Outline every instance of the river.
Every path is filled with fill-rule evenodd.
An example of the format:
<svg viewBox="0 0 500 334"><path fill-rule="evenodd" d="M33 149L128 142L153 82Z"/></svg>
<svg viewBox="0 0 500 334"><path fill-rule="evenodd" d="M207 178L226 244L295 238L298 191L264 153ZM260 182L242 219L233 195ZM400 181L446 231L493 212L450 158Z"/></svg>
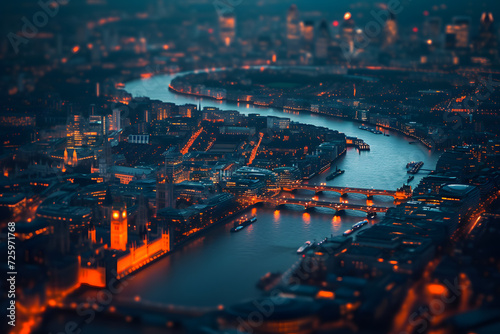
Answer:
<svg viewBox="0 0 500 334"><path fill-rule="evenodd" d="M279 210L263 207L251 209L257 216L257 222L238 233L230 233L231 223L214 227L202 236L148 267L135 274L121 294L125 298L140 296L142 300L186 306L203 306L228 305L260 294L255 285L259 277L270 271L284 271L299 259L295 250L307 240L322 239L327 236L340 234L365 216L362 212L348 211L344 216L336 217L329 211L305 212L288 208ZM218 107L224 110L237 110L243 114L256 113L290 118L293 121L326 127L363 139L371 146L371 151L358 153L356 149L351 149L334 164L347 172L331 181L325 181L326 173L312 179L311 183L325 182L332 185L395 190L407 180L406 163L410 161L424 161L424 168L433 169L440 155L419 144L409 145L410 138L395 132L389 132L390 136L377 135L358 129L359 123L309 113L293 114L274 109L257 107L249 104L238 104L174 94L168 90L168 85L175 75L163 75L144 80L139 80L128 83L125 89L135 97L146 96L150 98L178 104L192 103ZM346 200L350 203L363 204L367 202L366 196L351 194L345 199L341 199L337 193L320 195L336 201ZM374 197L373 205L393 205L391 197ZM426 173L418 173L411 185L416 185ZM312 197L307 193L299 193L289 196ZM376 223L383 215L371 222Z"/></svg>

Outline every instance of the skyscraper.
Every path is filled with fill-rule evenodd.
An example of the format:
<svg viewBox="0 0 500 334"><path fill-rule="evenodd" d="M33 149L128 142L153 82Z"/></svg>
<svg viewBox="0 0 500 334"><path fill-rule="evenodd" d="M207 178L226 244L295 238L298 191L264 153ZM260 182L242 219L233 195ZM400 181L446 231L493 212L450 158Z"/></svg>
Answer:
<svg viewBox="0 0 500 334"><path fill-rule="evenodd" d="M351 53L354 51L355 26L355 23L352 17L351 13L347 12L344 16L344 20L341 24L341 37L342 43L346 46L342 49L347 50Z"/></svg>
<svg viewBox="0 0 500 334"><path fill-rule="evenodd" d="M325 20L322 20L318 28L317 37L315 43L315 56L317 60L323 61L328 58L328 51L331 41L331 37L329 29L328 24Z"/></svg>
<svg viewBox="0 0 500 334"><path fill-rule="evenodd" d="M315 29L314 22L312 21L305 21L302 26L302 30L303 44L305 50L308 51L312 52L314 43L315 33Z"/></svg>
<svg viewBox="0 0 500 334"><path fill-rule="evenodd" d="M287 44L287 53L288 57L290 57L298 54L300 46L300 34L301 32L299 16L299 12L296 5L292 4L288 11L287 18L287 32L286 36Z"/></svg>
<svg viewBox="0 0 500 334"><path fill-rule="evenodd" d="M222 43L226 46L230 46L234 42L236 34L236 17L231 13L229 14L219 15L219 36Z"/></svg>
<svg viewBox="0 0 500 334"><path fill-rule="evenodd" d="M68 142L67 143L67 148L75 148L83 146L84 134L84 129L83 119L81 115L71 113L68 118L66 129Z"/></svg>
<svg viewBox="0 0 500 334"><path fill-rule="evenodd" d="M429 17L425 22L424 24L423 35L427 40L431 40L433 45L434 44L441 44L441 37L442 21L440 17Z"/></svg>
<svg viewBox="0 0 500 334"><path fill-rule="evenodd" d="M446 26L446 47L449 49L466 49L469 47L470 31L470 18L463 16L453 18L453 23Z"/></svg>
<svg viewBox="0 0 500 334"><path fill-rule="evenodd" d="M388 18L385 23L384 30L384 41L383 46L387 47L395 44L398 38L398 27L396 19L393 13L391 12Z"/></svg>
<svg viewBox="0 0 500 334"><path fill-rule="evenodd" d="M111 146L107 136L106 134L103 139L102 147L100 152L99 153L98 162L99 174L105 179L103 180L109 181L111 177L110 168L113 165Z"/></svg>
<svg viewBox="0 0 500 334"><path fill-rule="evenodd" d="M488 55L496 57L498 54L498 42L497 37L494 26L494 20L492 12L485 12L481 14L480 22L480 26L479 33L475 41L475 51L481 54L488 56Z"/></svg>

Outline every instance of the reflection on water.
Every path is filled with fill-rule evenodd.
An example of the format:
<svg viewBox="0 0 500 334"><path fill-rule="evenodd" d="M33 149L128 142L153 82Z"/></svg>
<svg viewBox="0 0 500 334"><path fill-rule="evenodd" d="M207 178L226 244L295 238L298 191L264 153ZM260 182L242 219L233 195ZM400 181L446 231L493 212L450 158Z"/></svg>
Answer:
<svg viewBox="0 0 500 334"><path fill-rule="evenodd" d="M297 207L292 209L287 208L278 210L266 207L252 208L259 219L238 233L230 233L231 222L223 226L218 226L206 233L202 242L195 241L136 274L121 295L125 297L140 295L142 300L193 306L211 306L219 304L229 304L260 294L255 285L258 279L268 271L286 271L297 259L296 249L307 240L322 240L325 236L339 235L355 223L366 218L363 212L349 211L343 216L333 216L332 211L319 209L317 211L305 212Z"/></svg>
<svg viewBox="0 0 500 334"><path fill-rule="evenodd" d="M340 233L341 223L341 217L339 216L334 216L332 219L332 225L334 233L337 234L339 231Z"/></svg>
<svg viewBox="0 0 500 334"><path fill-rule="evenodd" d="M303 212L302 218L304 222L304 223L308 224L312 221L311 220L310 214L305 212L304 214Z"/></svg>

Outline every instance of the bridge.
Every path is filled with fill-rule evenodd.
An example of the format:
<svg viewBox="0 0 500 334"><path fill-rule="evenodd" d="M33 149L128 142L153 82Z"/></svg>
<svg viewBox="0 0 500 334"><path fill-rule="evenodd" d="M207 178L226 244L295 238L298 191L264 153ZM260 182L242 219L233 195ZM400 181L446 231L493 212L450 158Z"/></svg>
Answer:
<svg viewBox="0 0 500 334"><path fill-rule="evenodd" d="M412 196L412 191L410 186L404 186L400 188L395 191L389 190L372 189L362 188L343 187L311 184L297 184L282 190L288 191L305 190L313 191L317 194L327 191L339 193L342 196L347 196L348 193L352 193L365 194L370 200L374 196L390 196L394 198L394 200L406 200Z"/></svg>
<svg viewBox="0 0 500 334"><path fill-rule="evenodd" d="M335 210L337 214L342 212L346 210L350 210L363 211L369 215L378 213L385 212L389 209L388 207L376 206L372 206L352 204L344 203L339 203L324 201L301 199L273 197L267 197L261 196L253 199L253 204L264 203L270 204L276 207L288 205L292 205L301 206L308 210L316 208L326 208Z"/></svg>

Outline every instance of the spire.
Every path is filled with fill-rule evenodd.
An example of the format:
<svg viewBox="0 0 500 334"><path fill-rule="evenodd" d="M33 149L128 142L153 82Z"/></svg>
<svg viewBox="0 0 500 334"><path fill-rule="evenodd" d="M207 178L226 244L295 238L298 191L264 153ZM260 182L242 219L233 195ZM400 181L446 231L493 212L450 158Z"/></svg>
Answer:
<svg viewBox="0 0 500 334"><path fill-rule="evenodd" d="M78 162L77 153L76 149L74 149L73 152L72 162L73 166L76 166Z"/></svg>
<svg viewBox="0 0 500 334"><path fill-rule="evenodd" d="M67 148L65 148L64 153L64 164L67 164L68 162L68 153Z"/></svg>

